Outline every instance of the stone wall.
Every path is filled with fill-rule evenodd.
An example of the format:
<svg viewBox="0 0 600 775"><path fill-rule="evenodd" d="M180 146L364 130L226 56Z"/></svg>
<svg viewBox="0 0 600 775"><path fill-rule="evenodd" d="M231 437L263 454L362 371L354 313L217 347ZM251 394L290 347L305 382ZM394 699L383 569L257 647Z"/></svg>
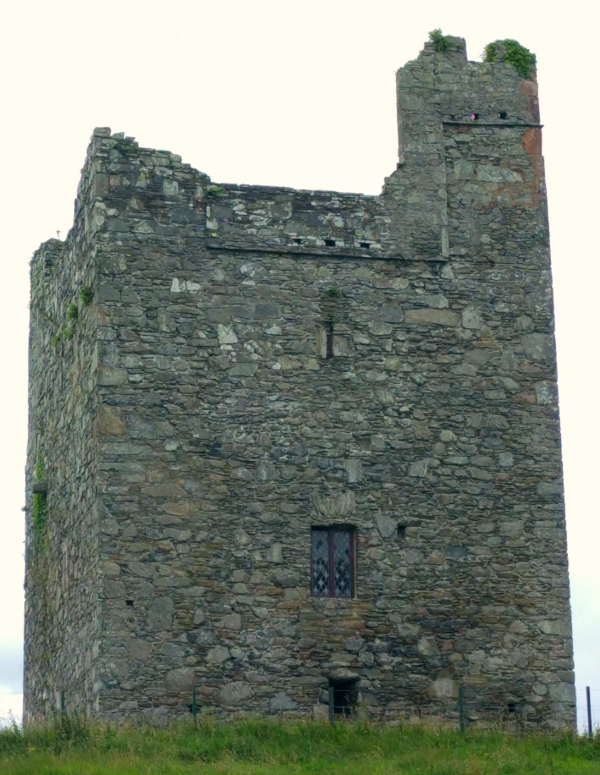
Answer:
<svg viewBox="0 0 600 775"><path fill-rule="evenodd" d="M91 712L98 709L95 666L98 650L99 609L98 594L98 517L95 510L97 454L94 427L96 413L97 313L89 304L89 294L95 283L91 177L94 151L90 149L75 207L75 224L64 243L54 238L41 246L31 261L31 281L29 384L29 433L26 479L25 676L24 688L24 722L42 719L61 709ZM33 494L34 483L46 489L46 493Z"/></svg>
<svg viewBox="0 0 600 775"><path fill-rule="evenodd" d="M363 711L383 720L416 710L438 716L454 709L460 684L471 714L517 707L530 725L564 726L574 722L574 697L546 203L534 82L523 82L510 65L466 63L463 40L453 39L449 52L426 51L399 72L401 162L378 197L260 187L217 185L170 153L139 148L133 139L96 129L91 148L87 205L93 236L94 302L89 311L98 344L97 400L95 472L85 497L97 492L101 621L97 661L99 710L106 719L141 712L155 723L187 715L194 685L203 712L325 714L329 679L355 678ZM310 593L310 527L337 524L356 530L356 597L314 598Z"/></svg>

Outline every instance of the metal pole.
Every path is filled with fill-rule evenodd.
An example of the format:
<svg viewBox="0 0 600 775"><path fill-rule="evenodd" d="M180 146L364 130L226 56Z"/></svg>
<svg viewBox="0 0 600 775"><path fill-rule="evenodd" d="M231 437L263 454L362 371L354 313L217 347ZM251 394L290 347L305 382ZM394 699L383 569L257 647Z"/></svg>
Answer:
<svg viewBox="0 0 600 775"><path fill-rule="evenodd" d="M197 725L197 701L196 688L194 685L192 693L192 713L194 721L194 724Z"/></svg>
<svg viewBox="0 0 600 775"><path fill-rule="evenodd" d="M591 703L590 688L588 685L586 688L587 716L588 720L588 732L590 739L593 735L592 722L591 707Z"/></svg>
<svg viewBox="0 0 600 775"><path fill-rule="evenodd" d="M458 694L459 708L459 729L462 734L465 730L464 703L463 689L460 685Z"/></svg>
<svg viewBox="0 0 600 775"><path fill-rule="evenodd" d="M335 719L334 693L334 687L329 685L329 720L332 725Z"/></svg>

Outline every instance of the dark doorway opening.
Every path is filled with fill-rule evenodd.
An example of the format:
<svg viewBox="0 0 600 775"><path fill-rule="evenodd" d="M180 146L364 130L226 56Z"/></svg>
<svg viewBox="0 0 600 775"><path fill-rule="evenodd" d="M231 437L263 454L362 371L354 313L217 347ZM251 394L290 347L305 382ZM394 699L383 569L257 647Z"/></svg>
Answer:
<svg viewBox="0 0 600 775"><path fill-rule="evenodd" d="M329 716L332 721L336 718L352 718L355 714L358 701L358 694L357 679L329 679Z"/></svg>

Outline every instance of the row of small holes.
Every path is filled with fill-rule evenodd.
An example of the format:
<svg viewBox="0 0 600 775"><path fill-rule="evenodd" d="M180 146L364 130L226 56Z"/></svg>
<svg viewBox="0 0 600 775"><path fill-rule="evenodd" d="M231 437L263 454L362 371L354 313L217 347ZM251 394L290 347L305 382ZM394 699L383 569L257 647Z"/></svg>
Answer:
<svg viewBox="0 0 600 775"><path fill-rule="evenodd" d="M469 117L473 120L478 120L481 114L477 113L472 113ZM500 119L507 119L508 116L506 111L502 111L499 113ZM455 120L455 116L453 114L450 119Z"/></svg>
<svg viewBox="0 0 600 775"><path fill-rule="evenodd" d="M325 239L325 245L331 247L336 247L336 241L331 239ZM366 242L359 242L360 248L366 249L370 249L371 245ZM301 238L293 238L292 240L294 244L301 245L303 241Z"/></svg>
<svg viewBox="0 0 600 775"><path fill-rule="evenodd" d="M499 115L501 120L502 119L507 119L507 112L505 111L501 111ZM473 113L470 117L471 119L478 120L479 118L479 114L477 113Z"/></svg>

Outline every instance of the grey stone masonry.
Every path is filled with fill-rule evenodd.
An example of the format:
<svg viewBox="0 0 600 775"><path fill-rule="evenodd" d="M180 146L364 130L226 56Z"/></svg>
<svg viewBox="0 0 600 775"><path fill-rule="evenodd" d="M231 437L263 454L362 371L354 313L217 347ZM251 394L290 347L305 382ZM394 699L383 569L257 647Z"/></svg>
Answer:
<svg viewBox="0 0 600 775"><path fill-rule="evenodd" d="M463 39L450 38L446 52L430 45L397 73L400 161L378 196L217 184L170 152L140 148L131 137L94 130L75 205L74 225L64 242L49 240L33 256L31 271L30 410L27 486L25 720L42 719L61 707L113 720L138 714L157 724L188 716L194 689L201 713L327 716L328 686L355 686L359 711L386 722L417 712L434 716L454 715L460 686L471 719L483 718L490 708L519 714L529 728L565 728L574 724L573 669L547 213L536 84L504 62L468 63ZM345 562L348 595L316 596L312 579L320 567L314 546L322 538L350 542Z"/></svg>

